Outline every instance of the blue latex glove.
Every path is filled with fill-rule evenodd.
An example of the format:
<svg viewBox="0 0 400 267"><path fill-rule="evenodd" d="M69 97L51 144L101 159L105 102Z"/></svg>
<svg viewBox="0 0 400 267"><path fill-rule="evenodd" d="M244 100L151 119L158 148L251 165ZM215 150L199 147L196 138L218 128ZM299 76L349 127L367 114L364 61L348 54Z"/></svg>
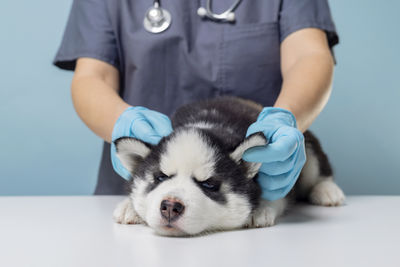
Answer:
<svg viewBox="0 0 400 267"><path fill-rule="evenodd" d="M256 132L263 132L268 141L266 146L251 148L245 151L242 158L247 161L254 162L262 162L258 176L258 181L262 189L262 198L269 200L275 200L285 197L294 185L304 165L306 160L304 138L303 134L296 128L296 120L294 116L290 111L279 108L265 107L259 115L256 122L250 125L246 133L246 137Z"/></svg>
<svg viewBox="0 0 400 267"><path fill-rule="evenodd" d="M121 137L134 137L150 144L157 144L163 136L169 135L172 131L172 127L170 119L165 115L156 111L150 110L144 107L138 106L127 108L120 116L114 126L112 134L111 155L111 159L114 170L122 177L129 181L131 176L128 170L124 168L120 161L116 155L116 149L114 143L115 140Z"/></svg>

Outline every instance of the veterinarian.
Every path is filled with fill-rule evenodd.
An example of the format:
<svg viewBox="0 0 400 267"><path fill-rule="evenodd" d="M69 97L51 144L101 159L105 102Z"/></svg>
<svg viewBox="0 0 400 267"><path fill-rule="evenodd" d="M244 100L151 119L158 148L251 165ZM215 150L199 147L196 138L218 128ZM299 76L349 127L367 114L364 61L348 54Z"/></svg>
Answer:
<svg viewBox="0 0 400 267"><path fill-rule="evenodd" d="M115 156L115 147L109 143L122 136L132 136L153 144L172 131L171 123L169 118L177 107L187 102L224 95L233 95L257 101L265 107L254 124L248 130L247 135L261 130L271 143L267 147L248 149L242 159L249 161L263 162L259 175L259 182L263 189L263 198L273 200L284 197L293 186L305 162L304 141L302 133L308 128L327 103L330 94L334 61L331 49L339 41L331 16L327 0L258 0L246 1L224 0L213 1L205 0L166 0L162 1L140 0L74 0L62 42L54 61L55 65L61 68L75 71L71 88L74 106L79 116L88 127L105 141L95 194L121 194L125 192L124 181L130 175Z"/></svg>

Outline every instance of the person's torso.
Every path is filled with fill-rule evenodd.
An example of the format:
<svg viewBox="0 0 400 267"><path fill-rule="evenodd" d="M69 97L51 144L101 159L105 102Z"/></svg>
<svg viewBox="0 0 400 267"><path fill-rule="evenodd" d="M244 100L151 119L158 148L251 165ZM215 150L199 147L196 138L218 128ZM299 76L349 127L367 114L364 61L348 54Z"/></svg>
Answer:
<svg viewBox="0 0 400 267"><path fill-rule="evenodd" d="M267 1L263 0L242 1L235 11L236 24L222 23L200 18L197 14L198 7L207 5L205 0L161 0L161 6L171 13L172 23L166 31L156 34L147 32L142 25L146 11L154 2L150 0L109 0L108 4L111 22L115 33L119 50L122 96L130 105L141 105L171 115L180 105L196 100L210 98L220 95L234 95L254 100L265 106L273 105L280 91L282 80L280 69L280 46L279 17L280 0ZM212 1L212 8L215 13L221 13L233 5L233 0Z"/></svg>

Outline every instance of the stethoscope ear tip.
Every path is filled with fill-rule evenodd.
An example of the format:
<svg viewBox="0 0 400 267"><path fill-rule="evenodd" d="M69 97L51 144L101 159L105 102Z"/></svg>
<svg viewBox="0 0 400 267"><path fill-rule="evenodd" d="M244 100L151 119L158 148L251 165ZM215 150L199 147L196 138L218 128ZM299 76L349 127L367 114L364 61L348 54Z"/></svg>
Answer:
<svg viewBox="0 0 400 267"><path fill-rule="evenodd" d="M201 17L203 18L206 17L207 13L207 10L203 7L199 7L197 10L197 14Z"/></svg>
<svg viewBox="0 0 400 267"><path fill-rule="evenodd" d="M226 20L230 22L235 22L236 17L235 19L235 13L233 12L231 12L227 14Z"/></svg>

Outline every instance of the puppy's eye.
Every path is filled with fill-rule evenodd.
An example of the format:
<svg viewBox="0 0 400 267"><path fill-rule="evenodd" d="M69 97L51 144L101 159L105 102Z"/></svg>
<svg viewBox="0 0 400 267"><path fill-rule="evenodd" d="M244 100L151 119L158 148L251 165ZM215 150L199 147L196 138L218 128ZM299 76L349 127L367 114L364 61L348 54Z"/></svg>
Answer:
<svg viewBox="0 0 400 267"><path fill-rule="evenodd" d="M170 177L163 173L159 173L154 176L156 182L162 182L170 178Z"/></svg>
<svg viewBox="0 0 400 267"><path fill-rule="evenodd" d="M201 186L207 190L214 191L218 191L220 186L220 182L219 181L211 180L213 179L208 179L208 180L201 182L200 183Z"/></svg>

